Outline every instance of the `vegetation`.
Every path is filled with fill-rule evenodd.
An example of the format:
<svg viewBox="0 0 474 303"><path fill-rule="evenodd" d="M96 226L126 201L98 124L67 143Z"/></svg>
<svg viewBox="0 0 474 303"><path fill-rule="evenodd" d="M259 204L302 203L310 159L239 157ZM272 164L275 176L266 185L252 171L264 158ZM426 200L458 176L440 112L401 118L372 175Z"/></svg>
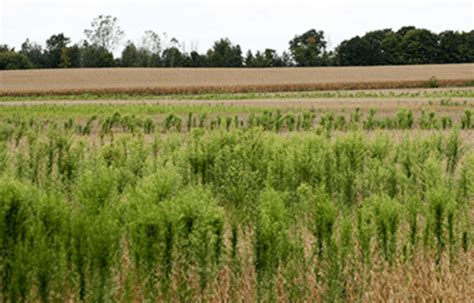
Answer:
<svg viewBox="0 0 474 303"><path fill-rule="evenodd" d="M474 190L474 156L467 126L469 114L462 120L453 119L452 130L444 131L438 115L417 115L405 109L393 117L380 117L375 113L351 112L343 119L331 113L250 109L246 117L214 112L205 106L185 109L171 106L125 107L95 105L71 108L54 106L41 108L42 115L33 107L4 108L0 119L0 300L4 302L29 301L218 301L225 297L233 301L370 301L387 297L403 300L409 296L420 299L469 299L470 269L472 262L472 218ZM422 125L432 130L418 132ZM391 129L401 129L396 137Z"/></svg>
<svg viewBox="0 0 474 303"><path fill-rule="evenodd" d="M226 38L218 39L206 53L201 54L194 50L187 52L184 43L180 43L176 38L169 39L165 32L161 35L153 31L146 30L140 45L127 40L119 58L114 58L112 53L123 39L124 31L120 28L117 17L101 15L93 19L90 29L83 30L87 39L70 47L70 39L62 33L53 35L47 40L45 50L38 43L31 43L27 38L18 53L6 46L0 47L0 59L8 61L8 64L0 64L0 69L92 67L268 67L315 66L355 66L419 64L460 63L474 63L473 41L474 31L466 32L444 31L438 34L430 31L412 26L405 26L396 31L389 29L371 31L362 36L357 36L342 42L332 50L328 50L324 31L311 29L289 40L289 49L281 54L270 48L253 53L250 49L243 57L240 45L236 45ZM19 60L24 63L18 65Z"/></svg>
<svg viewBox="0 0 474 303"><path fill-rule="evenodd" d="M47 95L41 94L26 96L18 96L0 95L0 101L26 101L57 100L238 100L279 99L308 99L331 98L341 98L354 99L375 98L379 99L398 98L410 99L415 98L442 98L439 102L431 101L432 104L438 104L441 106L463 106L468 103L465 101L452 101L451 98L474 98L474 90L468 89L464 90L456 89L446 89L442 90L416 90L384 91L380 90L366 91L306 91L284 92L265 92L231 93L193 94L152 95L142 94L138 95L122 94L81 94Z"/></svg>

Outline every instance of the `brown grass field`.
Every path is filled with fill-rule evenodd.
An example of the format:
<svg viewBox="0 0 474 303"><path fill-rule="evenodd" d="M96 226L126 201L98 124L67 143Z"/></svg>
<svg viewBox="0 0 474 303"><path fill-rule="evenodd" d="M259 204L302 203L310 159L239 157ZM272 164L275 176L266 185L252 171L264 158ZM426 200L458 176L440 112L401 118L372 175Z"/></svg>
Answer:
<svg viewBox="0 0 474 303"><path fill-rule="evenodd" d="M240 92L288 91L319 90L406 88L425 87L429 86L428 80L434 76L437 86L443 87L466 86L474 81L474 64L448 64L446 65L356 67L281 68L261 68L257 69L231 68L200 69L182 68L170 69L156 68L70 69L6 71L0 71L0 96L6 96L49 94L53 95L90 93L95 94L191 94L221 92L235 93Z"/></svg>

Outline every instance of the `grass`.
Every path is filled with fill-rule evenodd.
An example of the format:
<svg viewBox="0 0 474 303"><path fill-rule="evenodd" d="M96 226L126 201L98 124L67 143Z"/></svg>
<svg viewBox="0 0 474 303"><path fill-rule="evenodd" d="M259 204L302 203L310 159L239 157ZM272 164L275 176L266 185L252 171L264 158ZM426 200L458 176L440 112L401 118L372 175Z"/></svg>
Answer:
<svg viewBox="0 0 474 303"><path fill-rule="evenodd" d="M0 121L0 302L49 302L53 301L118 302L158 301L171 302L261 302L419 301L469 301L472 297L474 254L473 248L474 170L473 113L466 105L444 101L440 106L425 102L407 108L397 107L330 108L278 108L221 104L217 99L355 98L363 102L364 98L388 99L399 98L472 98L473 90L366 91L258 93L148 96L112 95L68 95L72 99L131 98L138 103L112 104L33 105L1 106ZM140 98L205 98L217 101L210 104L143 104ZM5 97L1 100L43 100L65 96Z"/></svg>
<svg viewBox="0 0 474 303"><path fill-rule="evenodd" d="M456 129L447 134L435 131L421 137L409 129L396 139L392 134L351 130L336 135L300 130L287 135L261 129L193 129L187 134L172 132L166 135L156 131L146 137L141 131L125 133L113 128L102 140L93 140L93 135L82 135L70 132L54 120L46 124L34 117L31 124L25 124L24 137L0 136L0 160L0 183L0 272L2 301L50 301L54 300L87 301L221 301L226 298L242 301L292 301L383 300L393 298L404 300L462 300L470 298L469 286L473 281L469 273L473 265L472 236L473 144L464 140Z"/></svg>

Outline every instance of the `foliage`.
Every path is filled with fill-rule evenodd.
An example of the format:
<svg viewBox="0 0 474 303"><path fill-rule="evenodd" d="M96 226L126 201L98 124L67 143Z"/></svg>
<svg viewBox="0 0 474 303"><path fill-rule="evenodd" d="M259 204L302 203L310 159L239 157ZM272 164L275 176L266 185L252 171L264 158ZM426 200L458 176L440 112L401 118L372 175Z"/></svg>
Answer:
<svg viewBox="0 0 474 303"><path fill-rule="evenodd" d="M474 165L472 147L460 127L448 132L437 130L415 134L411 113L403 110L397 115L397 128L406 128L401 137L392 136L391 130L371 131L362 129L366 118L356 112L348 115L353 126L333 131L337 123L324 122L331 132L304 127L305 117L317 126L320 112L253 111L253 126L233 122L234 113L224 117L221 110L213 112L206 108L159 108L171 120L187 118L190 127L179 130L151 121L158 128L148 131L144 123L155 111L143 116L130 107L103 110L75 108L76 114L95 114L91 116L75 116L57 107L43 109L44 117L26 108L17 108L14 115L7 112L0 120L0 301L95 301L210 301L224 296L236 301L278 301L281 297L306 301L342 301L357 297L365 298L376 284L376 277L389 276L400 270L404 273L419 270L420 262L435 267L440 273L455 274L472 253L472 209ZM371 119L375 126L382 121L375 115ZM141 110L159 109L155 106Z"/></svg>

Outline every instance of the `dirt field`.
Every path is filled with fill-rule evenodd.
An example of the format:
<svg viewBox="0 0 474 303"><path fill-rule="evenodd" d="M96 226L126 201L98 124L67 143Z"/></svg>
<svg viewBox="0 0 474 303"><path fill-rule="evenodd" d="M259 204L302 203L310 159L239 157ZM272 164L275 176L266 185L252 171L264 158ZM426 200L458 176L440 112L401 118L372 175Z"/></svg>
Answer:
<svg viewBox="0 0 474 303"><path fill-rule="evenodd" d="M139 68L89 69L73 69L6 71L0 71L0 95L44 94L87 93L194 93L220 91L226 92L304 90L325 89L348 89L414 87L422 87L433 75L438 81L440 86L459 86L466 82L474 80L474 64L450 64L444 65L364 67L285 68L261 69L228 69L224 68L210 69L144 69Z"/></svg>

